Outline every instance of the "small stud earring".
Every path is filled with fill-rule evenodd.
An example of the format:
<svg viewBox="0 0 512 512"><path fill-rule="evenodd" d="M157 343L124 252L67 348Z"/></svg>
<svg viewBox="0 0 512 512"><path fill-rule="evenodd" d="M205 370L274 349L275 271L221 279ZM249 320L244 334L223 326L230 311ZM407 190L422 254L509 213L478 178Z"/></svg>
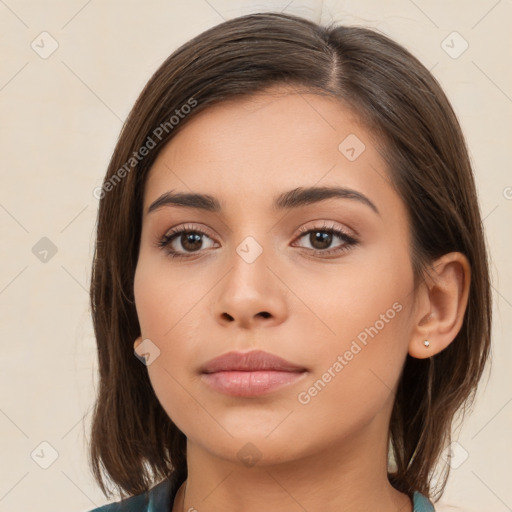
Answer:
<svg viewBox="0 0 512 512"><path fill-rule="evenodd" d="M431 343L427 340L426 340L423 342L425 347L428 348L430 344Z"/></svg>

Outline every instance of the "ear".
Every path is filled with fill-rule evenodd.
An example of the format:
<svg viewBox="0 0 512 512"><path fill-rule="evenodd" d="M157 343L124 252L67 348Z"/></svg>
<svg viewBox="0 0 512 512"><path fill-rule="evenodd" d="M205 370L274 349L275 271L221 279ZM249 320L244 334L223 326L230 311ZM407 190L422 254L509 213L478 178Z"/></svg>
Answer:
<svg viewBox="0 0 512 512"><path fill-rule="evenodd" d="M461 252L453 252L444 255L432 263L426 274L425 279L418 288L416 295L416 304L412 334L408 350L409 355L416 358L428 358L442 351L454 340L462 325L467 304L469 292L471 273L469 262ZM424 345L425 340L429 342L428 346Z"/></svg>
<svg viewBox="0 0 512 512"><path fill-rule="evenodd" d="M142 341L142 336L138 336L134 342L134 349L135 351L138 346L139 346Z"/></svg>

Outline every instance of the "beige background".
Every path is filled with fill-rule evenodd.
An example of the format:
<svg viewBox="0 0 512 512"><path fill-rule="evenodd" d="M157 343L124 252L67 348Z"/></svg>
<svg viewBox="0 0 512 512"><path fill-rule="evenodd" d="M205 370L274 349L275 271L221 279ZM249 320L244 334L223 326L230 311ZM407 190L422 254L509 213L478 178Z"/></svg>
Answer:
<svg viewBox="0 0 512 512"><path fill-rule="evenodd" d="M470 147L492 261L494 300L494 340L492 373L484 379L473 414L456 434L455 465L438 511L503 512L512 510L511 462L512 458L512 384L511 373L512 283L511 264L512 177L509 163L512 127L511 33L512 5L510 0L448 1L397 0L382 2L368 0L237 2L230 0L191 0L186 2L99 0L42 1L0 0L0 145L2 185L0 195L1 254L0 297L2 356L0 363L0 512L26 511L55 512L86 511L107 502L90 477L86 456L91 407L96 387L96 356L87 296L94 239L97 203L91 191L100 184L123 121L148 77L175 48L198 33L228 18L262 10L276 10L303 15L319 22L337 21L375 27L409 48L438 78L458 113Z"/></svg>

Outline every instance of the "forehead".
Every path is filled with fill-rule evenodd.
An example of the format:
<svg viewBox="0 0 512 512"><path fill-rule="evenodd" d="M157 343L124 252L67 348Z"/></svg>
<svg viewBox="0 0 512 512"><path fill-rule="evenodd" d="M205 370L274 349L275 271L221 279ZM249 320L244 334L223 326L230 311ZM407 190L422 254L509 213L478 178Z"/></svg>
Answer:
<svg viewBox="0 0 512 512"><path fill-rule="evenodd" d="M193 117L162 150L151 169L146 183L144 207L165 191L173 189L182 192L203 192L225 199L249 198L270 203L276 192L299 186L337 185L355 189L369 195L382 194L382 188L389 185L386 167L377 147L377 140L350 109L334 98L309 92L298 92L289 88L277 87L248 97L226 101L207 108Z"/></svg>

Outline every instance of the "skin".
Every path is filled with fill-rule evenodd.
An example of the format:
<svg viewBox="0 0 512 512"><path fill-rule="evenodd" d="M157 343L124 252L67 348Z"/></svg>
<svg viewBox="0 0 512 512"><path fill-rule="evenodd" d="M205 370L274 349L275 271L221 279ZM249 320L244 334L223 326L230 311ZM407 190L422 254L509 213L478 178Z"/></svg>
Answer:
<svg viewBox="0 0 512 512"><path fill-rule="evenodd" d="M393 488L387 480L387 435L396 387L406 356L429 357L446 348L460 329L467 300L470 271L465 256L453 252L435 261L433 274L415 286L409 250L409 225L405 205L389 182L389 173L377 149L377 140L342 103L327 97L275 87L248 99L229 101L207 109L191 119L160 153L148 176L144 192L144 217L134 289L141 334L134 346L149 338L161 352L147 368L156 396L171 419L187 437L188 478L179 491L172 510L271 512L370 510L412 512L411 499ZM232 350L247 351L260 348L307 368L303 379L261 397L232 397L212 390L200 378L199 367L210 359ZM356 190L372 201L380 213L353 199L331 199L276 213L270 206L274 195L299 187L333 185ZM365 328L375 324L397 302L403 307L377 333L309 403L300 403L297 396L317 382ZM206 193L217 197L224 209L218 213L167 205L148 214L147 209L164 191ZM155 246L170 229L184 225L207 232L196 250L183 246L178 235L171 247L190 256L186 259L171 258L165 248ZM321 230L326 223L355 237L358 243L326 258L320 251L342 248L345 242L335 235L325 248L298 228ZM352 162L337 147L349 134L355 134L365 145L365 150ZM250 264L235 251L247 236L253 237L264 251ZM244 445L258 461L250 468L237 454Z"/></svg>

